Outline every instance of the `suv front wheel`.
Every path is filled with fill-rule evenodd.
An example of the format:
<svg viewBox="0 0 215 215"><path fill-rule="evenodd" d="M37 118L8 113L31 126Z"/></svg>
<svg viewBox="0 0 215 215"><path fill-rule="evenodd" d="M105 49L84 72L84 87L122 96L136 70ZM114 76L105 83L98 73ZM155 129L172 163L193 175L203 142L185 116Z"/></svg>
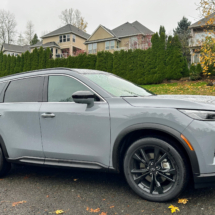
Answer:
<svg viewBox="0 0 215 215"><path fill-rule="evenodd" d="M186 158L184 157L182 152L163 140L155 138L143 138L133 143L128 149L125 155L124 160L124 173L127 181L131 188L141 197L150 201L163 202L170 200L178 196L188 183L189 177L188 169L185 165Z"/></svg>

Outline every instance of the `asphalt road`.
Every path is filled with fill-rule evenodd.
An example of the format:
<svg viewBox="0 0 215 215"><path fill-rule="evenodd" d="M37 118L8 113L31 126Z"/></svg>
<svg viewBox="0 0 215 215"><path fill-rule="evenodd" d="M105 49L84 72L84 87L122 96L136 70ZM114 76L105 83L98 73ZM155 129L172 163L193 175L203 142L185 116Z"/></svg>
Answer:
<svg viewBox="0 0 215 215"><path fill-rule="evenodd" d="M180 209L179 214L187 214L191 215L202 214L215 214L215 188L211 188L196 190L190 187L179 197L189 199L187 205L178 204L176 199L167 203L155 203L144 200L137 196L128 186L123 176L115 174L97 172L72 169L63 169L27 166L19 166L15 165L12 169L8 176L0 180L0 215L6 215L47 214L45 215L54 214L56 210L63 210L65 214L72 214L77 215L88 214L109 215L120 214L127 215L156 214L171 214L169 207L172 204ZM23 204L11 205L15 202L19 202L24 200ZM100 212L90 212L96 209Z"/></svg>

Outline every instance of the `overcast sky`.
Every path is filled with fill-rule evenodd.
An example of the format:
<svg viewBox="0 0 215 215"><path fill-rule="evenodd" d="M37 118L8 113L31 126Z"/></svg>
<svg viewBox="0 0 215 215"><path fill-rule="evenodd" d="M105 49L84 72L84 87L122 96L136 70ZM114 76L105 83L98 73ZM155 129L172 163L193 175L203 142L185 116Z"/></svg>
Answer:
<svg viewBox="0 0 215 215"><path fill-rule="evenodd" d="M196 10L198 4L201 0L0 0L0 9L8 10L15 15L17 22L17 32L21 32L24 33L28 19L34 23L34 31L41 37L43 32L50 32L62 26L61 20L59 18L61 11L71 8L77 9L81 11L82 15L86 20L88 22L87 33L91 34L101 24L110 29L112 29L128 21L129 22L138 21L154 32L158 31L160 25L165 26L167 34L170 34L177 25L177 22L184 16L188 18L192 23L199 20L199 11Z"/></svg>

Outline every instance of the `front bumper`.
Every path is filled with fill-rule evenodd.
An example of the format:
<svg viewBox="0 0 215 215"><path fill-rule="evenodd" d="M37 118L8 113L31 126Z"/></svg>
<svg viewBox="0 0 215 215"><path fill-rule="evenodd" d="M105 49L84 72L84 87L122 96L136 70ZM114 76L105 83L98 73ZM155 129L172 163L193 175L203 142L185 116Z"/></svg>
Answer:
<svg viewBox="0 0 215 215"><path fill-rule="evenodd" d="M199 188L210 187L215 186L215 173L210 173L212 174L206 174L194 175L194 183L195 188Z"/></svg>

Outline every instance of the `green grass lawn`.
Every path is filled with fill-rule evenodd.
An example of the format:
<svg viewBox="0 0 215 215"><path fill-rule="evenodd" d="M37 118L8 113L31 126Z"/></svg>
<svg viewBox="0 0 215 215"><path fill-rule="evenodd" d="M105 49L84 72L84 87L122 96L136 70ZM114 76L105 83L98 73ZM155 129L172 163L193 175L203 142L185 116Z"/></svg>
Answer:
<svg viewBox="0 0 215 215"><path fill-rule="evenodd" d="M188 81L185 82L173 83L162 84L146 85L141 86L143 87L150 91L154 92L156 94L178 94L197 95L211 95L215 96L215 86L206 86L207 83L202 81L192 81L194 82Z"/></svg>

